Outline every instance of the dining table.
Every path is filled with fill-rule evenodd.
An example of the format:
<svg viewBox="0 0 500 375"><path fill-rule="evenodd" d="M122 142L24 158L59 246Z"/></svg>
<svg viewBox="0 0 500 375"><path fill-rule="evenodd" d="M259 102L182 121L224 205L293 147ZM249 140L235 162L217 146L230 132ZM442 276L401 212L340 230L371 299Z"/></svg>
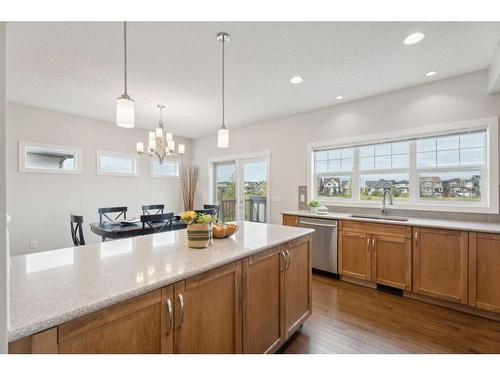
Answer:
<svg viewBox="0 0 500 375"><path fill-rule="evenodd" d="M100 222L90 223L90 228L92 232L102 237L103 241L106 239L118 239L139 236L145 234L154 234L164 226L164 222L162 221L150 223L153 228L146 225L144 229L140 221L135 222L131 221L126 222L118 221L106 221L101 224ZM186 225L181 222L179 216L176 216L172 222L172 230L178 230L186 228Z"/></svg>

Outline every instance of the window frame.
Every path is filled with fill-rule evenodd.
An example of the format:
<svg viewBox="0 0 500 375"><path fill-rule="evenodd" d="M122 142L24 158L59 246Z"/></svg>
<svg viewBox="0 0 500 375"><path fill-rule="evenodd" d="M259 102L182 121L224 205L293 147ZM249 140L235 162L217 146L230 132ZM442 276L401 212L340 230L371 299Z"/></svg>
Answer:
<svg viewBox="0 0 500 375"><path fill-rule="evenodd" d="M408 169L410 199L406 201L395 201L391 209L458 212L477 213L499 213L499 163L498 159L499 135L498 129L499 125L498 116L480 119L424 126L396 131L308 143L307 148L308 161L307 182L309 200L318 200L321 204L329 206L341 206L381 208L381 201L361 201L360 196L360 175L370 174L399 173L401 169L391 169L363 171L359 170L359 147L376 143L406 141L410 140L409 153L409 171ZM473 165L454 167L447 166L417 169L416 152L416 138L443 136L448 134L482 130L486 130L486 143L485 165L479 168ZM352 176L352 199L334 198L325 199L316 196L316 181L314 171L314 151L322 149L335 148L348 148L355 147ZM470 171L481 170L481 200L477 202L443 201L436 200L428 201L420 198L419 179L419 173L425 169L424 173L431 170L438 172L459 171ZM346 175L351 172L341 172Z"/></svg>
<svg viewBox="0 0 500 375"><path fill-rule="evenodd" d="M177 175L173 176L157 175L154 174L154 164L155 160L159 160L154 156L152 158L151 156L149 163L150 177L154 178L169 179L180 179L181 177L181 165L182 161L181 158L173 158L165 159L165 161L174 161L178 163L177 171Z"/></svg>
<svg viewBox="0 0 500 375"><path fill-rule="evenodd" d="M83 150L80 148L67 146L63 146L51 144L38 143L32 142L23 141L19 141L19 145L18 152L19 157L18 160L19 172L26 173L40 173L63 174L81 174L83 169ZM53 149L74 153L76 158L75 159L76 165L75 169L71 170L58 169L42 168L34 168L26 167L26 147L38 147L42 148Z"/></svg>
<svg viewBox="0 0 500 375"><path fill-rule="evenodd" d="M130 153L126 153L110 151L97 150L96 157L97 175L102 176L107 176L130 177L136 177L140 176L140 162L139 155ZM101 166L100 159L101 161L101 156L119 157L123 157L125 156L130 158L134 160L135 169L134 173L120 173L108 172L102 171Z"/></svg>

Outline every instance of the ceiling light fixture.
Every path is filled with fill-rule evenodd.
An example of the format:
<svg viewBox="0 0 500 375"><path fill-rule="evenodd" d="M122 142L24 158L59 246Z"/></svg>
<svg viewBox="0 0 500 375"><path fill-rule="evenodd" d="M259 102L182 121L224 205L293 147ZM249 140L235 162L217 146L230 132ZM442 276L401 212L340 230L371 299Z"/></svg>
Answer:
<svg viewBox="0 0 500 375"><path fill-rule="evenodd" d="M153 131L149 132L148 152L144 152L144 144L141 142L137 142L136 147L137 152L141 155L157 156L159 163L162 164L165 158L171 156L176 156L175 149L175 143L172 133L165 133L165 128L163 120L163 111L165 107L162 103L157 105L160 111L160 115L159 126ZM178 144L178 154L180 155L185 153L185 144Z"/></svg>
<svg viewBox="0 0 500 375"><path fill-rule="evenodd" d="M404 44L409 45L417 44L418 43L424 39L425 35L423 32L416 32L407 36L404 40Z"/></svg>
<svg viewBox="0 0 500 375"><path fill-rule="evenodd" d="M335 99L340 100L342 100L344 97L342 95L338 95L338 97L337 95Z"/></svg>
<svg viewBox="0 0 500 375"><path fill-rule="evenodd" d="M230 39L229 35L224 32L219 32L217 35L217 40L221 41L222 47L222 123L218 131L218 148L229 148L229 132L225 125L225 91L224 93L225 88L225 84L224 77L225 73L224 60L225 60L224 49L225 42L229 41Z"/></svg>
<svg viewBox="0 0 500 375"><path fill-rule="evenodd" d="M116 125L120 127L127 128L133 128L135 125L135 103L128 94L127 89L127 28L126 22L123 22L124 40L124 93L120 97L116 99Z"/></svg>
<svg viewBox="0 0 500 375"><path fill-rule="evenodd" d="M295 76L291 78L290 81L293 84L299 84L303 82L303 78L299 76Z"/></svg>
<svg viewBox="0 0 500 375"><path fill-rule="evenodd" d="M433 76L437 74L437 71L430 71L426 73L425 72L425 76L429 77Z"/></svg>

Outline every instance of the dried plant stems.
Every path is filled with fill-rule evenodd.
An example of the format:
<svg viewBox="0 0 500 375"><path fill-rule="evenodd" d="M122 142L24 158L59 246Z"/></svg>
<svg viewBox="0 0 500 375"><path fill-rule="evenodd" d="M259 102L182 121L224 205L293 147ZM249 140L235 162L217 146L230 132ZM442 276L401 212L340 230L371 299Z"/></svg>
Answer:
<svg viewBox="0 0 500 375"><path fill-rule="evenodd" d="M184 208L186 211L193 210L194 206L195 192L198 179L199 169L197 166L191 166L187 167L183 166L182 169L181 181L182 183L182 192L183 196Z"/></svg>

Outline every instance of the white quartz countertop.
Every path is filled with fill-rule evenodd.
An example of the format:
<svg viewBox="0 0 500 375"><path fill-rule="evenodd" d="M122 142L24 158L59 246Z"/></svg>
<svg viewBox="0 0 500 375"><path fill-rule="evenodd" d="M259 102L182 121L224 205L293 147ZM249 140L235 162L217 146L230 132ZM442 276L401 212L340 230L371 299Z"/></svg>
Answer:
<svg viewBox="0 0 500 375"><path fill-rule="evenodd" d="M403 221L385 220L365 218L352 217L350 213L329 212L326 214L318 214L303 210L296 211L283 211L282 214L293 215L304 217L343 220L358 221L380 223L398 225L416 226L425 227L447 229L493 233L500 233L500 223L495 223L453 220L422 218L411 218L410 216L408 221Z"/></svg>
<svg viewBox="0 0 500 375"><path fill-rule="evenodd" d="M119 240L11 257L10 272L10 314L9 341L13 341L103 308L229 263L311 233L311 229L247 222L237 222L241 229L229 239L216 239L211 247L204 249L188 249L186 230L174 231Z"/></svg>

